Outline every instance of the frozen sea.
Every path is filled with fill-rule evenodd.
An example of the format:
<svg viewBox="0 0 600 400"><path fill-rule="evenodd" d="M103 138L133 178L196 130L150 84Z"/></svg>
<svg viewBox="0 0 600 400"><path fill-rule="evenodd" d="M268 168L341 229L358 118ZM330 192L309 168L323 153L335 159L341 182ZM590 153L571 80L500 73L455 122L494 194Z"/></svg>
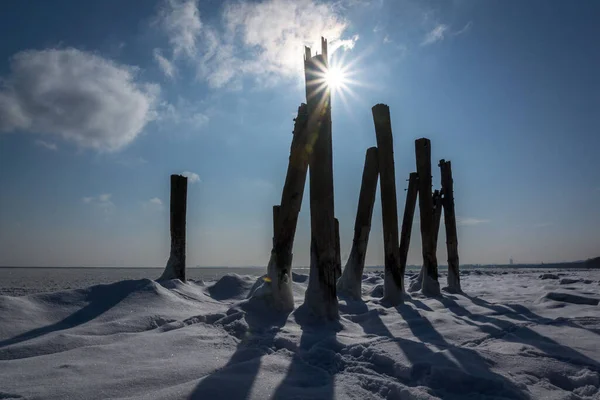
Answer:
<svg viewBox="0 0 600 400"><path fill-rule="evenodd" d="M94 285L111 283L124 280L147 279L157 279L165 268L126 268L104 267L0 267L0 295L20 296L44 292L50 292L73 289L79 289ZM187 279L207 281L216 280L229 273L258 276L266 273L266 267L250 267L204 267L186 268ZM308 274L308 267L295 267L292 271L302 274ZM383 267L367 267L366 271L381 271Z"/></svg>

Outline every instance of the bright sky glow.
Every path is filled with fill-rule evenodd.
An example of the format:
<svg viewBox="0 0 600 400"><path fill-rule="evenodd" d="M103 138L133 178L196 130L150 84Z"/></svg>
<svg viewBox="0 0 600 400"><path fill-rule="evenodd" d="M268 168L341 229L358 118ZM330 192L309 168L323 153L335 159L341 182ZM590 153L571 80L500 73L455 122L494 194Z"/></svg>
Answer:
<svg viewBox="0 0 600 400"><path fill-rule="evenodd" d="M333 91L342 90L346 88L348 81L345 72L342 67L336 66L331 66L328 70L325 75L325 79L327 84Z"/></svg>

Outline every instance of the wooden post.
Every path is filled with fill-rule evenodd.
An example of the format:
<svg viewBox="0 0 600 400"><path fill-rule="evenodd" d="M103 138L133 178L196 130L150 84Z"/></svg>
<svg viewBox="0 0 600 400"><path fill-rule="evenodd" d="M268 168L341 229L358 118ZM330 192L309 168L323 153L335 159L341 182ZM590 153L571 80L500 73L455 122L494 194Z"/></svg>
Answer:
<svg viewBox="0 0 600 400"><path fill-rule="evenodd" d="M311 150L309 161L310 169L311 250L310 276L305 296L305 303L314 315L331 319L339 318L336 290L336 241L334 213L334 198L330 91L323 83L322 75L328 69L327 48L327 41L322 37L322 54L305 59L305 68L306 90L309 119L309 143ZM306 55L310 56L310 51L306 51Z"/></svg>
<svg viewBox="0 0 600 400"><path fill-rule="evenodd" d="M404 277L406 268L408 251L410 243L412 227L418 191L418 175L415 171L409 174L409 181L401 231L399 252L400 262L400 272Z"/></svg>
<svg viewBox="0 0 600 400"><path fill-rule="evenodd" d="M273 207L273 227L274 231L273 246L267 272L271 285L276 306L285 311L290 311L294 308L293 296L291 289L291 268L293 256L292 252L298 217L301 207L308 167L308 146L307 142L308 136L307 126L308 122L308 113L306 104L301 104L298 109L298 114L295 122L287 172L281 199L281 204Z"/></svg>
<svg viewBox="0 0 600 400"><path fill-rule="evenodd" d="M458 243L453 191L453 180L451 166L451 162L441 159L439 165L441 172L441 178L443 199L442 201L444 212L446 235L446 239L448 258L448 273L447 280L448 286L447 290L451 292L461 292L459 268Z"/></svg>
<svg viewBox="0 0 600 400"><path fill-rule="evenodd" d="M433 194L433 198L434 212L433 211L434 219L433 231L434 235L434 244L435 244L434 248L437 253L437 246L439 234L441 220L442 208L442 198L441 194L439 190L435 190Z"/></svg>
<svg viewBox="0 0 600 400"><path fill-rule="evenodd" d="M273 208L273 249L275 246L276 242L276 238L278 226L278 222L279 214L281 207L280 205L274 205Z"/></svg>
<svg viewBox="0 0 600 400"><path fill-rule="evenodd" d="M186 210L187 188L187 177L179 175L171 175L170 212L170 222L171 244L170 256L164 271L159 280L178 279L182 281L186 281Z"/></svg>
<svg viewBox="0 0 600 400"><path fill-rule="evenodd" d="M367 150L366 154L355 224L354 229L354 236L351 251L342 275L337 284L338 291L357 299L361 299L361 286L366 254L371 226L372 216L376 194L379 164L377 147L372 147Z"/></svg>
<svg viewBox="0 0 600 400"><path fill-rule="evenodd" d="M424 271L422 285L422 293L426 295L433 296L440 295L440 291L438 279L437 260L435 249L433 202L431 188L432 190L431 161L431 145L429 139L423 138L415 140L416 159L419 187L420 223L422 244L423 266Z"/></svg>
<svg viewBox="0 0 600 400"><path fill-rule="evenodd" d="M400 269L398 225L396 190L393 148L393 140L389 107L384 104L377 104L372 109L376 135L378 151L383 226L385 271L384 280L384 299L392 305L402 304L403 284L403 278Z"/></svg>
<svg viewBox="0 0 600 400"><path fill-rule="evenodd" d="M341 251L340 234L339 221L336 217L334 220L335 224L335 235L336 257L336 266L335 264L336 276L335 281L337 282L339 278L340 278L342 273L341 268Z"/></svg>

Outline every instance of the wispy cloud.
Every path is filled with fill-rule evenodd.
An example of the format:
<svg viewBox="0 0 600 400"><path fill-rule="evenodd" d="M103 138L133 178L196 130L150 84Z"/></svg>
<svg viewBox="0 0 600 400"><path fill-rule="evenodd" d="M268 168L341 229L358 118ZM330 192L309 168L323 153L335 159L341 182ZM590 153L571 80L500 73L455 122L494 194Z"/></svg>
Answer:
<svg viewBox="0 0 600 400"><path fill-rule="evenodd" d="M52 151L56 151L58 148L56 144L51 142L49 142L42 140L35 140L34 144L40 147L42 147Z"/></svg>
<svg viewBox="0 0 600 400"><path fill-rule="evenodd" d="M471 29L472 25L472 21L469 21L464 27L457 31L452 34L455 36L457 36L463 34L467 32Z"/></svg>
<svg viewBox="0 0 600 400"><path fill-rule="evenodd" d="M457 224L463 226L472 226L489 223L491 221L487 219L481 219L469 217L458 217L457 215Z"/></svg>
<svg viewBox="0 0 600 400"><path fill-rule="evenodd" d="M26 50L13 56L10 63L10 74L4 79L0 78L3 84L0 88L0 132L31 132L56 135L83 148L91 148L100 151L117 151L132 142L154 116L154 105L160 89L158 85L139 83L136 78L136 68L119 64L94 54L71 48L66 49Z"/></svg>
<svg viewBox="0 0 600 400"><path fill-rule="evenodd" d="M198 129L203 127L208 123L210 119L205 108L199 103L193 103L183 98L179 97L175 103L162 102L157 109L159 111L157 119L159 124L167 124L171 129L173 125L186 125L194 129Z"/></svg>
<svg viewBox="0 0 600 400"><path fill-rule="evenodd" d="M154 59L158 63L159 67L164 74L169 78L173 78L176 72L174 64L162 55L162 51L156 47L153 52Z"/></svg>
<svg viewBox="0 0 600 400"><path fill-rule="evenodd" d="M147 211L151 211L158 212L163 210L164 208L163 203L161 199L157 197L154 197L146 201L142 202L142 208Z"/></svg>
<svg viewBox="0 0 600 400"><path fill-rule="evenodd" d="M199 175L193 172L187 171L185 171L181 174L186 177L187 177L190 184L197 183L201 182Z"/></svg>
<svg viewBox="0 0 600 400"><path fill-rule="evenodd" d="M114 213L116 207L114 203L113 203L111 199L112 195L110 194L101 194L97 196L82 197L83 203L88 204L93 207L94 207L102 212L106 215L109 215Z"/></svg>
<svg viewBox="0 0 600 400"><path fill-rule="evenodd" d="M239 87L239 80L244 76L251 76L263 82L274 83L277 79L297 76L302 70L302 48L306 45L320 50L320 36L328 37L330 54L340 47L350 50L358 39L357 35L350 37L342 37L349 24L336 13L334 5L323 4L313 0L266 0L258 2L238 2L226 4L221 15L222 26L202 24L197 0L164 0L157 19L159 25L162 26L172 48L172 61L183 56L198 66L198 77L207 81L210 86L216 88L228 85ZM201 42L203 46L196 46Z"/></svg>
<svg viewBox="0 0 600 400"><path fill-rule="evenodd" d="M421 44L423 46L429 45L441 41L445 38L446 32L449 28L448 25L443 24L439 24L426 34Z"/></svg>
<svg viewBox="0 0 600 400"><path fill-rule="evenodd" d="M194 58L197 50L196 45L202 26L200 18L200 13L198 9L198 0L165 0L162 4L156 22L163 28L167 35L171 46L174 58L176 59L182 56L186 56L189 58Z"/></svg>

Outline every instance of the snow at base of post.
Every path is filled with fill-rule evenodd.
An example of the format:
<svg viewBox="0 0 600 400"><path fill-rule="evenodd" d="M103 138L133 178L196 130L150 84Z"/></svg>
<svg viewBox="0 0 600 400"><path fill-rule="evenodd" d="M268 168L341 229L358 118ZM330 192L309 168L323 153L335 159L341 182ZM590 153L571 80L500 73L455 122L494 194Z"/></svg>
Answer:
<svg viewBox="0 0 600 400"><path fill-rule="evenodd" d="M449 285L442 290L449 292L450 293L462 293L459 276L457 276L451 268L448 269L448 272L447 283Z"/></svg>
<svg viewBox="0 0 600 400"><path fill-rule="evenodd" d="M426 271L423 274L422 287L421 291L423 295L430 296L439 296L441 295L439 282L428 275Z"/></svg>
<svg viewBox="0 0 600 400"><path fill-rule="evenodd" d="M386 270L384 274L384 295L383 300L387 303L392 306L403 304L403 294L401 288L397 286L391 272Z"/></svg>
<svg viewBox="0 0 600 400"><path fill-rule="evenodd" d="M422 285L424 271L423 267L422 267L417 277L412 280L408 289L408 292L416 292L422 289Z"/></svg>
<svg viewBox="0 0 600 400"><path fill-rule="evenodd" d="M271 288L271 292L273 299L273 305L277 310L284 311L292 311L294 308L294 301L293 297L291 273L290 273L289 268L284 271L279 271L276 264L276 257L274 253L272 253L267 270L267 275L269 279L268 283Z"/></svg>
<svg viewBox="0 0 600 400"><path fill-rule="evenodd" d="M162 274L157 280L160 281L167 280L176 279L180 278L177 275L175 271L175 266L179 261L172 255L168 259L165 269Z"/></svg>
<svg viewBox="0 0 600 400"><path fill-rule="evenodd" d="M321 318L325 318L331 320L339 319L337 296L327 302L328 294L324 292L325 288L324 283L319 281L319 272L315 262L316 258L315 252L314 243L311 243L311 260L308 283L305 295L304 305L307 307L312 317Z"/></svg>
<svg viewBox="0 0 600 400"><path fill-rule="evenodd" d="M357 264L351 256L346 265L342 274L337 283L337 288L338 294L341 294L349 296L357 300L361 300L362 273L359 269Z"/></svg>

